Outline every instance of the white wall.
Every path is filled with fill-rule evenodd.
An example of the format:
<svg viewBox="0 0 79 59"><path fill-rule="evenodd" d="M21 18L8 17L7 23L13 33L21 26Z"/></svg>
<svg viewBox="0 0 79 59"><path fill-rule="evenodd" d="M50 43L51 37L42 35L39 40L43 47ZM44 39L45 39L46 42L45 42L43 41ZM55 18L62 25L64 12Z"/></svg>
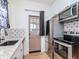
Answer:
<svg viewBox="0 0 79 59"><path fill-rule="evenodd" d="M26 9L39 10L39 11L43 10L47 10L48 6L49 5L46 5L38 3L25 0L9 0L9 19L11 28L17 28L21 29L21 28L25 30L25 45L24 43L25 46L24 51L24 55L28 54L29 52L29 20L28 16L31 15L37 15L35 16L39 15L39 12L29 12L24 10ZM46 45L43 44L44 40L41 45L44 45L42 46L44 50L45 49L44 46Z"/></svg>
<svg viewBox="0 0 79 59"><path fill-rule="evenodd" d="M57 14L63 10L64 8L77 1L79 1L79 0L55 0L53 4L49 7L49 9L45 14L45 20L47 20L54 16L56 14Z"/></svg>

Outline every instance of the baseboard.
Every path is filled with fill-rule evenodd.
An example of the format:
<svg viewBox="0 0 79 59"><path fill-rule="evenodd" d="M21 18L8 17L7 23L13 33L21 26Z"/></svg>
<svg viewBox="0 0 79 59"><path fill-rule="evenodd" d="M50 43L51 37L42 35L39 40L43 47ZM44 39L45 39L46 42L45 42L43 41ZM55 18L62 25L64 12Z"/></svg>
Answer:
<svg viewBox="0 0 79 59"><path fill-rule="evenodd" d="M41 52L41 50L37 50L35 51L31 51L28 53L32 53Z"/></svg>

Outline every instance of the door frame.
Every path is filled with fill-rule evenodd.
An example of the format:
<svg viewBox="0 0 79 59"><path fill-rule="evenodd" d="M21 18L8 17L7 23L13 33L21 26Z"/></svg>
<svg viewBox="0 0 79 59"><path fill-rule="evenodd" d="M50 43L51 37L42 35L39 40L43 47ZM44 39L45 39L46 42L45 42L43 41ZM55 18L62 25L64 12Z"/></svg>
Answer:
<svg viewBox="0 0 79 59"><path fill-rule="evenodd" d="M30 40L29 43L29 53L38 52L41 52L41 41L40 30L39 30L40 42L40 50L36 51L32 51L30 52ZM29 27L28 25L29 29L29 34L30 32L30 17L39 17L39 22L40 20L40 16L32 15L27 16L29 17L28 21L29 19L28 23L29 21ZM29 41L30 39L30 33L29 35ZM40 25L39 26L40 28Z"/></svg>

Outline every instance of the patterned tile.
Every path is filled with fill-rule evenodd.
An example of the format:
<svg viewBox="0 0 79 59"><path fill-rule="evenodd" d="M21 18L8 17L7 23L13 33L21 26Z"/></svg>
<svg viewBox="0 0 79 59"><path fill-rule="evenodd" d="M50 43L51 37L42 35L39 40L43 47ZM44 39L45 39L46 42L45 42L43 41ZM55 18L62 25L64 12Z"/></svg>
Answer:
<svg viewBox="0 0 79 59"><path fill-rule="evenodd" d="M26 35L25 34L23 29L8 29L6 30L8 34L9 39L10 38L22 38Z"/></svg>
<svg viewBox="0 0 79 59"><path fill-rule="evenodd" d="M64 32L74 32L73 36L74 35L79 35L79 34L75 34L79 32L79 20L76 21L69 22L65 22L64 25ZM70 35L71 35L71 34L70 33Z"/></svg>

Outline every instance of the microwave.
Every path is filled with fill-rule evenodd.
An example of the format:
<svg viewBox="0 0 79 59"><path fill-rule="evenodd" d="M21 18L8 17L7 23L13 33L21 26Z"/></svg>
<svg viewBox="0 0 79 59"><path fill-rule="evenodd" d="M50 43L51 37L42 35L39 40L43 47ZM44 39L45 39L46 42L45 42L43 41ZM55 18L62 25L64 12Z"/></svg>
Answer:
<svg viewBox="0 0 79 59"><path fill-rule="evenodd" d="M73 4L65 9L61 12L59 14L59 22L63 22L69 20L79 17L79 2L77 2Z"/></svg>

